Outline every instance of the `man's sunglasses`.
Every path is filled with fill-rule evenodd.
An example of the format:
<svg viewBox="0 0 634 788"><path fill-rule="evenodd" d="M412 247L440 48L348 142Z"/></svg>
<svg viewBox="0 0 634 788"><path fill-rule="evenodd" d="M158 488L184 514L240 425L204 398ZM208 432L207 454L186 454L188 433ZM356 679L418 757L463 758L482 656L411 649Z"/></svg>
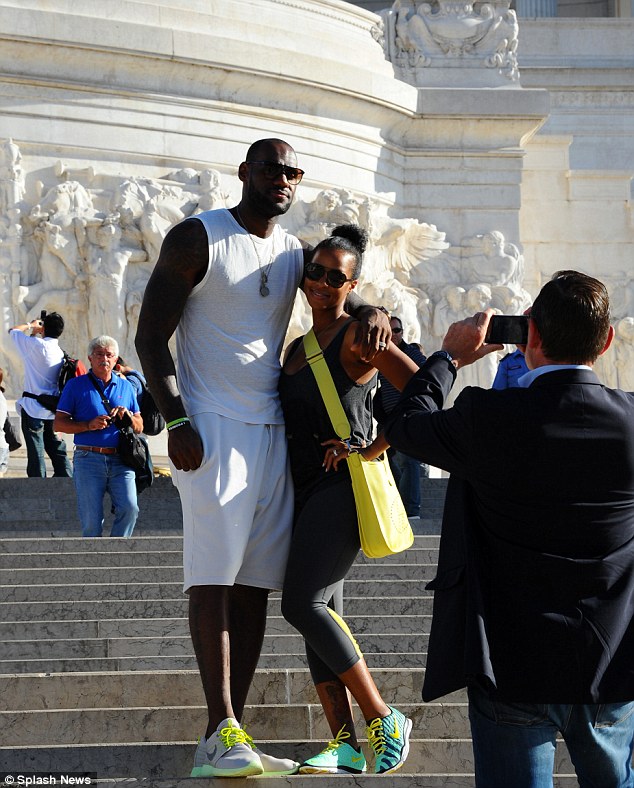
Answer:
<svg viewBox="0 0 634 788"><path fill-rule="evenodd" d="M277 162L269 161L247 161L246 164L255 164L260 165L266 178L272 180L276 179L283 173L289 184L296 185L300 183L304 174L303 170L285 165Z"/></svg>
<svg viewBox="0 0 634 788"><path fill-rule="evenodd" d="M322 279L325 273L326 279L326 283L331 287L339 289L347 282L354 281L354 279L346 278L345 274L339 270L327 268L320 264L311 262L306 264L304 270L305 276L312 281L318 281Z"/></svg>

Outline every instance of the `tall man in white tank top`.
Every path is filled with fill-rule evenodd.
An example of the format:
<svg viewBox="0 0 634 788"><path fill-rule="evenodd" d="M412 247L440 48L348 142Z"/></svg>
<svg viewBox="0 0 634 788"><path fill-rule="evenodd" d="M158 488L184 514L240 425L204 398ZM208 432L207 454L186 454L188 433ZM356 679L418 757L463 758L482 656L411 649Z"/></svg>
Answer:
<svg viewBox="0 0 634 788"><path fill-rule="evenodd" d="M208 709L208 727L196 749L192 777L294 774L300 764L263 753L239 724L263 642L269 589L281 589L291 536L293 497L287 462L283 419L277 393L281 351L297 289L303 277L304 253L299 240L280 229L277 218L287 212L303 175L292 147L280 139L263 139L252 144L238 170L243 192L238 206L204 212L173 227L165 238L157 264L147 285L135 342L148 383L168 426L168 451L183 510L185 591L189 594L190 629ZM362 322L360 338L369 359L385 347L391 333L386 315L355 297L349 306ZM176 331L178 378L168 342Z"/></svg>

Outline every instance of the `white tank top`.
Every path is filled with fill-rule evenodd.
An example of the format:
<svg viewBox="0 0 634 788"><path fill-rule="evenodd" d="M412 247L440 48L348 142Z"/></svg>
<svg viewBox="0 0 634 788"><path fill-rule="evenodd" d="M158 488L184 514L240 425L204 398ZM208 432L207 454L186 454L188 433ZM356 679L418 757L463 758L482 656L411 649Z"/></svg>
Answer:
<svg viewBox="0 0 634 788"><path fill-rule="evenodd" d="M277 391L282 347L303 270L303 253L299 240L276 225L273 234L267 239L250 236L235 220L227 209L202 212L195 217L204 224L209 240L209 265L203 280L191 291L176 332L178 386L188 415L211 411L245 423L266 424L282 424L283 418ZM266 268L269 258L273 261L268 272L269 296L260 295L260 267ZM263 265L258 262L254 242Z"/></svg>

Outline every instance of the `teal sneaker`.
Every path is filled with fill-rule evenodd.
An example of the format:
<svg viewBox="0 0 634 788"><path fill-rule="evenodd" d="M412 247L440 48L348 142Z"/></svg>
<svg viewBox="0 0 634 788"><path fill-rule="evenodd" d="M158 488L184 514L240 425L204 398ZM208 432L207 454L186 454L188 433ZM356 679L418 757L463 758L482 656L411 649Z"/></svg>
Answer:
<svg viewBox="0 0 634 788"><path fill-rule="evenodd" d="M299 774L360 774L366 771L366 762L363 753L356 750L344 740L350 737L350 733L342 728L334 739L328 742L327 746L318 754L306 760L299 769Z"/></svg>
<svg viewBox="0 0 634 788"><path fill-rule="evenodd" d="M409 753L409 738L412 727L412 721L404 716L401 712L390 706L391 712L386 718L377 718L371 721L367 728L368 742L375 755L375 774L387 774L395 771L403 765Z"/></svg>

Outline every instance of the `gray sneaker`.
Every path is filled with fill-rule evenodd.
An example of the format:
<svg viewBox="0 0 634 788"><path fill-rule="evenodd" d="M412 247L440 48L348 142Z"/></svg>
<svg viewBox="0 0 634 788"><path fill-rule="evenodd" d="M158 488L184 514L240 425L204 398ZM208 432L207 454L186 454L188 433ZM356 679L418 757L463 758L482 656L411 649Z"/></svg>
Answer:
<svg viewBox="0 0 634 788"><path fill-rule="evenodd" d="M221 722L216 731L207 739L201 737L197 746L191 777L243 777L262 774L264 770L259 757L247 742L247 737L237 721L230 717Z"/></svg>

